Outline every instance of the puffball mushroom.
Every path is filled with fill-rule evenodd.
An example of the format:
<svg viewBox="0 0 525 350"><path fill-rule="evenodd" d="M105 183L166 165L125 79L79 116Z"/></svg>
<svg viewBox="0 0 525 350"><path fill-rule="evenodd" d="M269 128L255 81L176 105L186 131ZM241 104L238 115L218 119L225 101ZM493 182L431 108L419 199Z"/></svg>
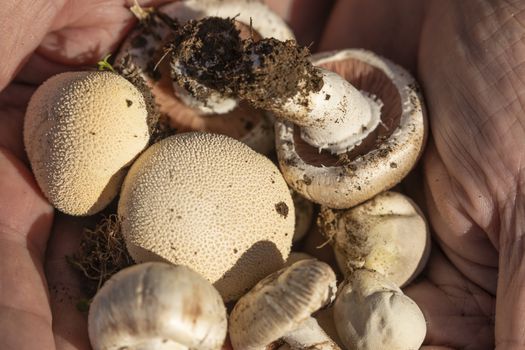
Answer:
<svg viewBox="0 0 525 350"><path fill-rule="evenodd" d="M408 284L422 271L430 255L431 240L428 225L423 214L414 202L404 195L394 192L385 192L354 208L345 210L334 210L323 207L319 215L319 225L322 232L333 245L336 259L341 271L347 276L357 269L363 268L378 271L398 286L403 286Z"/></svg>
<svg viewBox="0 0 525 350"><path fill-rule="evenodd" d="M89 337L94 350L119 350L124 349L147 350L182 350L186 349L215 350L221 349L225 339L227 330L226 310L218 291L201 276L185 266L175 266L163 263L156 262L136 265L120 271L109 279L97 293L90 307L88 321Z"/></svg>
<svg viewBox="0 0 525 350"><path fill-rule="evenodd" d="M289 185L310 200L328 207L340 209L352 207L399 183L414 166L423 150L426 138L426 120L423 99L415 80L406 70L386 59L364 50L344 50L342 51L313 55L312 62L323 75L324 86L319 90L311 92L303 106L292 100L283 105L284 113L276 112L280 119L276 123L276 146L280 168ZM298 115L290 119L287 114Z"/></svg>
<svg viewBox="0 0 525 350"><path fill-rule="evenodd" d="M144 97L133 85L119 75L109 72L68 72L53 76L40 86L32 96L27 109L24 122L24 144L34 175L42 191L55 208L69 215L91 215L103 209L116 197L125 174L125 169L132 161L148 144L150 135L147 122L148 116Z"/></svg>
<svg viewBox="0 0 525 350"><path fill-rule="evenodd" d="M426 324L425 319L417 304L408 297L393 283L377 272L362 269L354 272L344 286L339 292L334 305L334 321L341 340L348 349L363 350L415 350L420 349L426 334Z"/></svg>
<svg viewBox="0 0 525 350"><path fill-rule="evenodd" d="M239 300L230 314L229 323L229 334L232 345L235 350L253 350L266 349L268 345L280 340L295 349L339 350L338 346L329 338L310 315L325 305L332 302L336 291L336 278L334 273L327 264L313 259L299 261L263 279L251 290Z"/></svg>
<svg viewBox="0 0 525 350"><path fill-rule="evenodd" d="M290 251L294 229L295 214L292 200L288 188L277 167L267 158L255 152L245 145L224 135L201 133L184 133L167 138L148 148L133 164L123 184L118 210L122 223L122 232L129 252L135 261L167 261L188 266L206 278L219 290L225 301L236 299L267 275L281 268Z"/></svg>

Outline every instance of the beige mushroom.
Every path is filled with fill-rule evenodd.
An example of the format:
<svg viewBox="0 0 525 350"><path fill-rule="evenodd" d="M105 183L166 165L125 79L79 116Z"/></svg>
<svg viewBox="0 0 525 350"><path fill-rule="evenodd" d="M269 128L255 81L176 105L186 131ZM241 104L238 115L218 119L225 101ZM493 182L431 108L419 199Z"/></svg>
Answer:
<svg viewBox="0 0 525 350"><path fill-rule="evenodd" d="M147 149L133 164L122 187L118 210L122 223L122 231L129 253L138 262L161 260L188 266L213 283L226 301L235 300L264 277L282 267L290 251L294 228L294 207L288 188L278 169L270 160L234 139L221 135L201 133L184 133L164 139Z"/></svg>
<svg viewBox="0 0 525 350"><path fill-rule="evenodd" d="M146 105L143 95L128 81L116 74L108 72L68 72L51 77L35 91L29 103L24 122L24 144L35 177L42 191L55 208L70 215L91 215L103 209L116 197L125 174L125 169L136 156L147 146L150 137Z"/></svg>
<svg viewBox="0 0 525 350"><path fill-rule="evenodd" d="M89 337L94 350L120 350L124 349L147 350L182 350L186 349L219 350L224 342L227 330L226 310L218 291L201 276L184 266L175 266L157 262L136 265L120 271L109 279L96 295L90 307L88 321Z"/></svg>
<svg viewBox="0 0 525 350"><path fill-rule="evenodd" d="M415 350L420 349L426 334L426 324L424 316L416 303L402 293L398 287L379 273L363 269L353 272L346 284L339 292L334 305L334 321L341 340L348 349L363 350Z"/></svg>
<svg viewBox="0 0 525 350"><path fill-rule="evenodd" d="M407 71L384 58L364 50L346 50L314 55L311 60L323 73L324 87L312 95L317 109L308 104L313 126L305 129L304 124L291 119L276 121L276 146L281 170L289 185L306 197L315 202L331 208L348 208L361 203L379 193L392 187L403 179L413 167L422 152L426 137L426 120L422 96L414 79ZM368 105L372 106L372 116L380 116L382 120L362 117L368 115ZM348 136L344 142L336 142L344 132ZM327 84L327 76L340 84ZM342 77L352 84L343 84ZM344 94L345 88L354 94ZM332 124L324 121L329 116ZM339 74L329 73L327 69Z"/></svg>
<svg viewBox="0 0 525 350"><path fill-rule="evenodd" d="M269 345L276 346L280 343L285 343L292 349L340 350L338 346L329 338L310 315L333 300L336 290L336 281L335 274L327 264L312 259L303 260L272 274L261 281L249 292L239 300L230 314L229 323L229 333L232 345L235 350L252 350L265 349Z"/></svg>
<svg viewBox="0 0 525 350"><path fill-rule="evenodd" d="M414 202L404 195L394 192L385 192L358 206L347 210L334 210L327 208L322 208L319 217L319 222L322 232L333 245L337 262L342 272L346 275L351 274L354 270L362 268L378 271L398 286L403 286L408 284L421 272L429 258L431 243L429 228L423 214Z"/></svg>

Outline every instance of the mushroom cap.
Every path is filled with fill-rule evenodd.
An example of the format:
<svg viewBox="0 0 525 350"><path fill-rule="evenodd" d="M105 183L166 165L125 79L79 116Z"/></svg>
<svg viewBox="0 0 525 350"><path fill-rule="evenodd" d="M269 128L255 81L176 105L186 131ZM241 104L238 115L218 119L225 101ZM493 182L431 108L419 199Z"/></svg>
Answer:
<svg viewBox="0 0 525 350"><path fill-rule="evenodd" d="M334 305L334 319L337 330L342 342L350 349L363 350L414 350L419 349L426 335L426 324L424 316L415 302L408 297L394 284L379 273L367 270L357 270L350 277L346 284L339 292Z"/></svg>
<svg viewBox="0 0 525 350"><path fill-rule="evenodd" d="M239 300L230 314L229 323L229 333L232 345L234 349L250 350L261 349L294 330L313 313L325 305L331 302L335 296L336 286L336 278L334 273L327 264L313 259L297 261L292 265L270 275L263 279L251 290Z"/></svg>
<svg viewBox="0 0 525 350"><path fill-rule="evenodd" d="M339 158L325 153L319 154L318 150L300 139L300 130L291 123L280 120L276 121L276 146L279 163L283 175L291 187L312 201L331 208L349 208L363 202L377 194L390 188L401 181L415 165L423 149L426 138L426 118L422 96L414 79L406 70L386 59L364 50L346 50L338 52L325 53L312 56L313 65L328 67L338 65L341 74L357 88L363 90L371 96L379 98L383 104L382 114L399 120L399 126L387 137L379 135L376 140L364 140L360 147L348 154L349 160L343 161Z"/></svg>
<svg viewBox="0 0 525 350"><path fill-rule="evenodd" d="M226 309L218 292L211 284L198 274L187 267L156 262L132 266L120 271L109 279L97 293L90 307L88 321L89 337L94 350L143 349L197 349L220 350L225 339L227 330Z"/></svg>
<svg viewBox="0 0 525 350"><path fill-rule="evenodd" d="M295 219L293 203L288 188L277 167L267 158L255 152L245 145L224 135L201 133L184 133L167 138L152 146L142 154L132 166L123 184L118 210L122 223L122 231L129 253L138 262L158 260L189 266L214 284L226 301L237 298L267 275L281 268L290 251Z"/></svg>
<svg viewBox="0 0 525 350"><path fill-rule="evenodd" d="M340 211L322 208L319 219L324 235L328 237L333 245L337 262L341 270L346 276L356 269L363 268L378 271L398 286L403 286L408 284L421 272L429 258L431 243L430 232L423 214L413 201L400 193L392 192L385 192L354 208Z"/></svg>
<svg viewBox="0 0 525 350"><path fill-rule="evenodd" d="M150 136L147 123L147 111L144 97L130 82L116 74L108 72L68 72L53 76L38 88L30 100L24 122L24 144L35 177L42 191L55 208L70 215L91 215L103 209L117 194L125 174L124 169L148 144Z"/></svg>

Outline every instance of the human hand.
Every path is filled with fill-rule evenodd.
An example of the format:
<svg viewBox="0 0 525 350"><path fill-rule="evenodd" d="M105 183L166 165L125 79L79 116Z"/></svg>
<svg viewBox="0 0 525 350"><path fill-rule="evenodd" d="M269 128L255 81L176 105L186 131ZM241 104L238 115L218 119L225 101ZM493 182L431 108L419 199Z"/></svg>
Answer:
<svg viewBox="0 0 525 350"><path fill-rule="evenodd" d="M3 349L90 349L87 333L86 317L75 308L76 303L82 296L79 282L67 264L64 257L74 252L78 247L81 229L87 224L86 219L72 219L63 215L57 215L53 223L54 210L42 196L27 165L22 139L23 118L28 100L37 86L50 76L66 70L81 69L81 65L92 65L107 53L112 51L134 22L124 0L108 0L86 1L62 0L15 1L7 0L0 9L0 38L3 61L0 70L0 254L2 261L0 268L0 343ZM147 5L158 5L162 1L148 1Z"/></svg>
<svg viewBox="0 0 525 350"><path fill-rule="evenodd" d="M521 2L495 1L435 1L402 0L385 2L376 1L336 0L317 47L322 51L340 48L359 47L372 50L408 67L419 76L428 106L431 138L423 160L423 177L428 214L440 249L435 249L425 274L405 290L422 308L428 323L428 331L424 349L505 349L522 348L525 344L524 336L525 278L522 267L524 258L523 243L525 208L525 176L523 172L525 141L524 90L522 62L525 55L524 34L525 8ZM290 20L302 22L292 11L303 8L301 1L293 2ZM314 18L320 11L312 5L310 17Z"/></svg>

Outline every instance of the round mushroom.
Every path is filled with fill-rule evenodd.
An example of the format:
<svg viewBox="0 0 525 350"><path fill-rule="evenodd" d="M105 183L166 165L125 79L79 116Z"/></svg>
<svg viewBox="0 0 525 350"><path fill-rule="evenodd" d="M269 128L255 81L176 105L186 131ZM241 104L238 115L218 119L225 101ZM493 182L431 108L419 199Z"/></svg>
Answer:
<svg viewBox="0 0 525 350"><path fill-rule="evenodd" d="M345 210L334 210L323 207L319 215L319 225L322 232L333 245L336 259L340 269L347 276L357 269L363 268L378 271L398 286L407 285L422 271L428 260L430 254L431 240L428 225L422 212L412 200L402 194L394 192L385 192L354 208Z"/></svg>
<svg viewBox="0 0 525 350"><path fill-rule="evenodd" d="M352 273L344 286L339 292L334 305L334 322L340 338L343 343L348 349L363 350L409 350L420 349L426 334L426 322L423 314L415 302L408 297L393 283L377 272L361 269Z"/></svg>
<svg viewBox="0 0 525 350"><path fill-rule="evenodd" d="M233 349L252 350L266 349L269 344L276 346L286 343L293 349L339 350L340 349L324 332L310 315L333 300L336 290L336 281L335 274L327 264L313 259L297 261L292 265L270 275L261 281L251 290L239 300L230 314L229 323L229 333Z"/></svg>
<svg viewBox="0 0 525 350"><path fill-rule="evenodd" d="M226 337L227 327L226 309L218 292L211 284L198 274L186 267L156 262L136 265L120 271L109 279L97 293L90 307L88 321L89 337L94 350L148 349L171 350L195 349L204 350L220 350Z"/></svg>
<svg viewBox="0 0 525 350"><path fill-rule="evenodd" d="M35 91L29 103L24 120L24 144L35 177L42 191L55 208L69 215L92 215L103 209L116 197L125 174L125 169L140 152L147 146L150 137L147 108L143 95L130 82L116 74L109 72L68 72L56 75L50 78Z"/></svg>
<svg viewBox="0 0 525 350"><path fill-rule="evenodd" d="M323 75L323 88L310 94L304 107L292 108L293 101L285 105L288 113L296 113L301 117L305 108L308 112L308 122L298 122L277 110L277 115L281 120L276 121L276 146L280 167L289 185L308 199L331 208L349 208L363 202L377 194L392 187L403 179L417 162L426 141L426 121L423 100L416 82L406 70L386 59L367 51L359 50L346 50L314 55L312 61Z"/></svg>
<svg viewBox="0 0 525 350"><path fill-rule="evenodd" d="M270 160L234 139L221 135L202 133L184 133L167 138L151 146L135 161L126 178L122 188L118 211L122 224L122 232L130 255L138 262L161 260L188 266L213 283L226 301L235 300L265 276L281 268L286 260L290 251L294 229L295 217L293 203L287 186L278 169Z"/></svg>

